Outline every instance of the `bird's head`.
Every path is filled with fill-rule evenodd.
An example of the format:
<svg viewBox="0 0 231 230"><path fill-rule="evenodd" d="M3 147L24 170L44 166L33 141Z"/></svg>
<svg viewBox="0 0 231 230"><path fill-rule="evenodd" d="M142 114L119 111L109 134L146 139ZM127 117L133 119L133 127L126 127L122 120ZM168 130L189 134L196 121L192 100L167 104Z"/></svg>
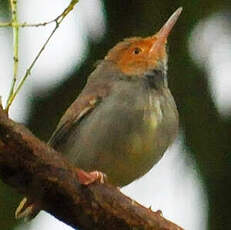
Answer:
<svg viewBox="0 0 231 230"><path fill-rule="evenodd" d="M145 38L137 37L126 39L115 46L109 51L105 59L114 62L119 68L121 72L127 76L143 76L147 73L154 70L158 70L166 72L167 66L167 59L166 48L167 38L181 13L182 9L181 7L176 10L160 30L155 34L151 36Z"/></svg>

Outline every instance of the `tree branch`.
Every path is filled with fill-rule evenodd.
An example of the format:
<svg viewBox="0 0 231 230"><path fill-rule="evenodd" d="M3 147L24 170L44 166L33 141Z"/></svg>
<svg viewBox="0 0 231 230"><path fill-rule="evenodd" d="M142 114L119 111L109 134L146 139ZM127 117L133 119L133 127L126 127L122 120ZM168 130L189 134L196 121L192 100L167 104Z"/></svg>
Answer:
<svg viewBox="0 0 231 230"><path fill-rule="evenodd" d="M23 126L9 119L6 113L0 107L0 177L6 184L10 185L22 193L25 194L38 203L42 209L50 213L59 219L75 228L79 227L82 229L98 229L111 230L118 229L122 230L131 229L180 230L181 228L163 218L158 212L153 212L149 209L147 209L119 192L118 189L108 184L94 184L87 186L83 186L79 184L76 172L77 168L73 167L62 155L37 138L27 129Z"/></svg>

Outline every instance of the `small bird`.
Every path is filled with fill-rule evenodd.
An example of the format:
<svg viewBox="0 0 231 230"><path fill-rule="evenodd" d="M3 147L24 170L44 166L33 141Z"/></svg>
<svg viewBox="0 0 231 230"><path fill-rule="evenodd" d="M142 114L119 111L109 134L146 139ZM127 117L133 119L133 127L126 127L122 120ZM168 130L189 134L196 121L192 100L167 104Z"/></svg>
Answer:
<svg viewBox="0 0 231 230"><path fill-rule="evenodd" d="M146 38L136 37L123 40L114 46L91 74L84 89L74 102L67 110L61 119L49 142L52 147L63 154L77 167L86 171L79 175L83 184L88 184L102 177L102 173L106 174L108 181L116 186L122 187L130 183L139 178L149 171L161 158L168 147L174 140L177 134L178 128L178 112L172 95L168 87L167 78L167 58L166 47L167 39L183 8L179 7L173 14L159 31L155 34ZM33 203L24 199L16 212L16 217L24 217L32 213L33 209ZM29 210L25 211L29 206Z"/></svg>

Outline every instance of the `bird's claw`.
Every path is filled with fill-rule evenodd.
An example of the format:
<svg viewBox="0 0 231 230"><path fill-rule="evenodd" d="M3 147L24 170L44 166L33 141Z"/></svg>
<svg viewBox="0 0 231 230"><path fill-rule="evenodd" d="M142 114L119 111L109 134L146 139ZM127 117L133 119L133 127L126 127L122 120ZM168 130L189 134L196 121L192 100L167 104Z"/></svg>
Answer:
<svg viewBox="0 0 231 230"><path fill-rule="evenodd" d="M161 210L157 210L156 213L157 214L161 216L163 216L163 214Z"/></svg>
<svg viewBox="0 0 231 230"><path fill-rule="evenodd" d="M25 197L20 203L16 210L15 214L15 218L17 219L21 219L21 218L25 220L25 221L30 220L35 217L38 213L40 209L40 207L39 203L36 203L29 199Z"/></svg>
<svg viewBox="0 0 231 230"><path fill-rule="evenodd" d="M106 174L103 173L99 171L95 171L87 172L83 170L79 169L78 168L77 173L78 179L80 184L85 185L89 185L93 183L97 183L104 184L107 179L107 178Z"/></svg>

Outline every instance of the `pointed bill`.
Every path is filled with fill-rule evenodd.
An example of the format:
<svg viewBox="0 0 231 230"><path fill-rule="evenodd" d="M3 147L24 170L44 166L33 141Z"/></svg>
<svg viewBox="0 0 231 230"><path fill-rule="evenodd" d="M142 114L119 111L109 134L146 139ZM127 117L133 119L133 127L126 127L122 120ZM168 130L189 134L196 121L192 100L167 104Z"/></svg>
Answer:
<svg viewBox="0 0 231 230"><path fill-rule="evenodd" d="M178 19L183 9L182 7L179 7L171 16L161 29L159 31L156 35L160 40L161 38L167 40L168 37L171 31Z"/></svg>
<svg viewBox="0 0 231 230"><path fill-rule="evenodd" d="M155 41L152 48L151 47L150 53L155 52L159 49L163 48L171 31L178 19L183 9L182 7L179 7L171 16L158 32L152 37L155 38Z"/></svg>

